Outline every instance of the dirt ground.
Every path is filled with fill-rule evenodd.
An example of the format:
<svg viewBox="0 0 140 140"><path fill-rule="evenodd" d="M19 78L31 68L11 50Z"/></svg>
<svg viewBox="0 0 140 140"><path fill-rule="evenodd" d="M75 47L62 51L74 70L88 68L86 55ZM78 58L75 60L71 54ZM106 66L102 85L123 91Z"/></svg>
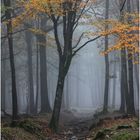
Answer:
<svg viewBox="0 0 140 140"><path fill-rule="evenodd" d="M1 130L2 134L2 140L55 140L137 140L138 138L138 120L136 117L128 116L123 115L118 113L108 113L107 115L103 115L93 116L93 113L79 113L75 111L71 112L72 111L62 111L60 119L59 132L55 135L48 127L48 123L50 119L51 115L52 114L46 114L37 116L29 117L28 118L22 117L19 122L20 122L18 126L14 128L10 128L10 120L11 119L7 118L2 119L2 126Z"/></svg>

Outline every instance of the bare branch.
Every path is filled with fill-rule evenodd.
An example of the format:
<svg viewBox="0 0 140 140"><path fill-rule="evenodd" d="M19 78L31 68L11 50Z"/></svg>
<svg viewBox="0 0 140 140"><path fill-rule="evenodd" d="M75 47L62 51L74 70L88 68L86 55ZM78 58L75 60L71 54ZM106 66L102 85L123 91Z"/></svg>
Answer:
<svg viewBox="0 0 140 140"><path fill-rule="evenodd" d="M97 37L87 41L88 42L86 42L80 47L76 50L74 52L72 55L73 56L80 50L84 47L89 43L96 40L102 36L97 36Z"/></svg>
<svg viewBox="0 0 140 140"><path fill-rule="evenodd" d="M33 28L32 25L25 23L24 22L24 26L28 28L24 28L19 30L12 33L12 35L14 35L21 32L28 30ZM46 33L51 31L55 28L52 26L51 28L51 26L47 28L44 32L46 32ZM6 36L2 36L1 39L4 39L8 37L8 35L4 35ZM59 25L64 21L60 20L62 21L59 21L57 25Z"/></svg>
<svg viewBox="0 0 140 140"><path fill-rule="evenodd" d="M55 19L54 26L54 32L55 40L57 45L57 49L59 54L59 58L63 57L62 56L62 50L60 42L58 35L58 25L56 20Z"/></svg>
<svg viewBox="0 0 140 140"><path fill-rule="evenodd" d="M124 1L121 7L120 11L122 11L125 5L126 1L127 0L124 0Z"/></svg>
<svg viewBox="0 0 140 140"><path fill-rule="evenodd" d="M78 42L76 44L72 49L75 49L79 44L84 34L83 32L79 38Z"/></svg>

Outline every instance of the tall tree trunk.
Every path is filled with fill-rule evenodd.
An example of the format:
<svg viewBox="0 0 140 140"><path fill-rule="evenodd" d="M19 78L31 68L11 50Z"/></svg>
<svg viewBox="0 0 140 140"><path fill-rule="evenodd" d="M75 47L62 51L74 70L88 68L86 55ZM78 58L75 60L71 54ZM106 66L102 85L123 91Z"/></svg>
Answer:
<svg viewBox="0 0 140 140"><path fill-rule="evenodd" d="M69 100L70 102L69 97L69 75L67 75L67 85L66 83L67 87L67 89L66 93L67 91L66 96L66 108L69 109L70 105L70 104ZM78 94L78 93L77 92L77 94Z"/></svg>
<svg viewBox="0 0 140 140"><path fill-rule="evenodd" d="M126 55L127 57L126 50L124 49L122 50L121 51L121 99L120 112L124 112L123 113L125 112L125 107L127 112L128 112L129 108L129 97L130 99L129 94L128 80L128 76L127 63L127 59ZM123 23L124 18L123 20L124 14L123 10L124 10L124 4L125 6L124 2L126 3L126 1L125 1L120 0L120 8L121 8L123 4L123 9L121 9L120 12L120 18L121 16L120 21L122 21Z"/></svg>
<svg viewBox="0 0 140 140"><path fill-rule="evenodd" d="M115 95L116 95L116 79L117 77L116 77L117 75L116 75L116 62L117 60L116 61L114 56L114 70L113 71L114 71L114 79L113 79L113 98L112 98L112 106L115 109ZM115 55L114 55L115 56Z"/></svg>
<svg viewBox="0 0 140 140"><path fill-rule="evenodd" d="M73 4L66 1L66 3L65 1L63 7L65 10L64 9L63 22L63 37L64 45L62 46L60 42L58 31L58 25L59 17L56 18L53 14L51 18L53 22L55 41L56 41L57 49L59 57L59 69L58 80L57 84L55 100L54 105L52 117L49 125L51 129L55 131L55 133L58 129L59 118L61 106L62 101L63 91L65 76L67 75L71 62L72 58L76 53L78 51L88 43L88 42L81 46L80 48L73 52L72 43L73 37L73 33L76 27L74 26L77 25L77 22L79 19L80 18L76 19L76 10L72 11L71 10L67 12L66 11L66 7L69 9L73 9ZM76 9L78 3L74 4Z"/></svg>
<svg viewBox="0 0 140 140"><path fill-rule="evenodd" d="M9 20L8 24L7 22L7 26L8 42L9 49L10 61L11 74L12 86L12 125L14 125L16 120L17 120L18 116L18 112L17 101L17 96L16 81L15 67L14 56L13 45L12 30L12 24L11 20L10 20L12 15L11 14L11 10L9 8L5 8L8 9L5 12L5 13L7 20ZM11 1L9 0L4 0L4 6L7 7L11 7Z"/></svg>
<svg viewBox="0 0 140 140"><path fill-rule="evenodd" d="M138 96L138 100L139 98L139 65L136 65L135 63L134 68L134 73L136 81L137 90Z"/></svg>
<svg viewBox="0 0 140 140"><path fill-rule="evenodd" d="M46 53L46 36L42 34L38 34L40 35L37 35L37 41L39 45L40 62L40 88L41 92L40 90L41 94L41 113L44 113L51 112L51 109L48 96L47 80L47 68ZM47 23L46 18L44 18L42 19L41 20L40 28L43 32L45 28Z"/></svg>
<svg viewBox="0 0 140 140"><path fill-rule="evenodd" d="M53 112L51 120L49 125L51 129L53 129L56 133L58 129L58 127L59 119L61 106L63 93L64 83L65 78L64 69L64 64L62 64L61 60L59 63L59 72L57 84L56 93L55 99Z"/></svg>
<svg viewBox="0 0 140 140"><path fill-rule="evenodd" d="M28 62L27 60L28 68L28 74L29 88L29 97L30 95L29 101L29 105L30 103L29 107L30 113L33 114L35 113L34 98L34 93L33 80L33 76L32 61L32 33L30 31L26 31L26 37L25 35L27 44L27 48Z"/></svg>
<svg viewBox="0 0 140 140"><path fill-rule="evenodd" d="M120 111L124 113L125 111L125 101L126 103L126 107L128 111L129 106L128 105L128 97L129 99L128 94L128 84L127 79L128 81L127 76L127 67L126 54L126 50L121 50L121 102Z"/></svg>
<svg viewBox="0 0 140 140"><path fill-rule="evenodd" d="M4 113L5 111L5 94L6 94L5 90L6 86L5 88L6 80L5 78L7 77L5 77L6 75L5 76L6 72L6 67L5 69L6 65L5 63L6 63L4 59L2 62L2 67L3 69L1 71L1 109Z"/></svg>
<svg viewBox="0 0 140 140"><path fill-rule="evenodd" d="M137 10L139 13L139 0L136 0L137 4Z"/></svg>
<svg viewBox="0 0 140 140"><path fill-rule="evenodd" d="M108 53L105 57L105 82L104 97L104 101L103 112L107 112L108 106L108 99L109 85L109 62ZM105 19L108 19L109 15L109 0L106 0L106 10ZM105 39L105 52L108 48L108 36L106 36ZM106 25L105 30L108 30L108 25Z"/></svg>
<svg viewBox="0 0 140 140"><path fill-rule="evenodd" d="M38 49L39 51L38 45L38 43L36 47L37 49L36 54L37 52L36 57L36 97L35 108L35 112L37 115L38 111L38 102L39 88L39 66L38 68L39 64L39 54L37 53L39 53Z"/></svg>
<svg viewBox="0 0 140 140"><path fill-rule="evenodd" d="M135 115L134 99L134 93L133 78L133 57L131 53L129 52L132 50L128 50L128 68L129 82L128 80L129 84L129 98L130 96L129 101L129 108L128 113ZM131 11L131 7L130 0L127 0L127 12L130 13ZM131 20L129 16L128 21L128 22L132 22L129 20Z"/></svg>

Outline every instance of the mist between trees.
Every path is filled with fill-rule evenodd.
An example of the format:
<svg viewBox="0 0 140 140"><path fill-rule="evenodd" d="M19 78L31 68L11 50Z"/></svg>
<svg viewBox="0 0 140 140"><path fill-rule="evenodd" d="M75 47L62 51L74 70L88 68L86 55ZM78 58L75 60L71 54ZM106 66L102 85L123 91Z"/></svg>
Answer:
<svg viewBox="0 0 140 140"><path fill-rule="evenodd" d="M1 73L1 108L2 116L8 115L12 116L12 124L15 125L16 121L21 114L36 115L42 113L51 113L52 115L48 126L54 131L58 130L60 114L65 110L81 112L92 112L93 114L98 110L105 112L116 110L125 113L136 115L138 111L139 85L138 46L139 43L138 38L138 0L129 1L131 0L98 0L92 1L88 0L84 1L80 0L64 0L56 1L42 0L44 1L34 0L16 2L16 0L2 0L2 14L1 18L2 24L1 47L1 67L2 65Z"/></svg>

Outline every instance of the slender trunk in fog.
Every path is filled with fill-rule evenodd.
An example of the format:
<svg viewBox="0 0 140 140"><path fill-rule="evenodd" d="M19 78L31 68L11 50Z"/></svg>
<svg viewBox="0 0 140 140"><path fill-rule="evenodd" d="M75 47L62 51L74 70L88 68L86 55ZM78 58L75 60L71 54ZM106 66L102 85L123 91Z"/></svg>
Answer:
<svg viewBox="0 0 140 140"><path fill-rule="evenodd" d="M139 0L135 0L137 1L137 10L139 13Z"/></svg>
<svg viewBox="0 0 140 140"><path fill-rule="evenodd" d="M136 81L137 90L138 96L138 100L139 98L139 65L135 64L134 67L134 73Z"/></svg>
<svg viewBox="0 0 140 140"><path fill-rule="evenodd" d="M49 126L52 130L56 132L58 130L58 126L59 122L60 112L62 101L63 91L64 85L64 81L69 69L71 63L72 57L72 43L73 25L75 24L72 24L73 18L72 17L72 13L68 15L69 19L71 23L71 25L69 22L68 25L69 25L67 31L66 28L67 25L66 20L67 22L65 15L63 18L63 25L64 33L63 31L64 43L64 50L62 54L61 45L59 41L58 32L58 24L57 20L53 20L54 24L54 31L55 39L57 46L59 57L59 71L57 84L56 93L54 104L54 106L51 120Z"/></svg>
<svg viewBox="0 0 140 140"><path fill-rule="evenodd" d="M120 112L124 112L123 113L125 112L125 108L127 113L129 109L129 97L130 99L129 95L129 91L128 80L128 76L127 61L127 56L126 49L122 49L124 50L121 50L121 99ZM120 14L120 21L123 22L124 18L123 19L124 13L124 9L126 2L127 1L124 1L120 0L120 9L121 7ZM123 8L121 8L122 6L123 4Z"/></svg>
<svg viewBox="0 0 140 140"><path fill-rule="evenodd" d="M66 106L68 110L70 106L69 99L69 75L67 75L67 85L66 83L67 87L66 100Z"/></svg>
<svg viewBox="0 0 140 140"><path fill-rule="evenodd" d="M63 22L62 31L63 29L63 41L61 41L65 43L61 44L58 31L58 21L60 20L60 16L56 17L53 15L51 17L52 23L53 21L54 33L55 39L58 53L59 57L59 69L58 80L57 84L55 100L54 105L52 116L50 121L49 126L52 130L56 132L58 129L59 119L63 93L64 81L69 69L72 59L77 53L80 50L89 43L99 38L100 36L97 37L86 42L81 46L77 48L78 44L75 46L72 45L73 38L73 34L78 24L78 22L83 12L80 13L80 17L78 19L77 16L77 10L76 10L81 2L82 1L78 1L75 3L74 4L66 0L62 6L64 9L64 14L62 18ZM68 10L68 12L65 8L70 9L74 9L72 10Z"/></svg>
<svg viewBox="0 0 140 140"><path fill-rule="evenodd" d="M49 102L48 94L47 81L47 68L46 53L46 36L42 34L39 34L35 37L37 37L37 41L39 45L39 49L40 63L40 85L41 101L41 113L44 113L51 112L51 108ZM41 21L40 26L40 30L44 31L46 27L46 23L47 24L46 18L42 18Z"/></svg>
<svg viewBox="0 0 140 140"><path fill-rule="evenodd" d="M12 29L12 21L8 19L11 19L12 14L11 13L12 11L8 8L7 9L5 12L6 19L10 21L6 24L7 26L8 41L9 51L10 63L11 73L12 89L12 125L15 125L15 121L17 120L18 114L17 96L16 81L15 66L14 55L13 44ZM4 6L6 7L11 7L11 1L9 0L4 0Z"/></svg>
<svg viewBox="0 0 140 140"><path fill-rule="evenodd" d="M60 61L59 68L59 73L58 78L56 92L55 101L52 117L50 123L50 128L51 128L55 131L57 131L58 127L60 112L62 101L63 92L64 84L65 77L67 73L66 74L65 69L67 72L68 68L66 69L64 68L64 64L62 62L64 61Z"/></svg>
<svg viewBox="0 0 140 140"><path fill-rule="evenodd" d="M129 90L129 98L130 96L129 101L129 108L128 113L133 114L135 114L134 99L134 93L133 78L133 56L130 52L132 51L130 50L128 50L128 72L129 78L128 76ZM127 0L127 12L130 13L131 13L131 7L130 0ZM128 19L128 23L132 21L129 20L131 20L130 16Z"/></svg>
<svg viewBox="0 0 140 140"><path fill-rule="evenodd" d="M61 108L64 109L66 108L65 99L63 98L65 98L63 93L62 100L62 104Z"/></svg>
<svg viewBox="0 0 140 140"><path fill-rule="evenodd" d="M38 43L36 46L37 49L36 54L37 52L36 57L36 98L35 109L37 111L35 111L37 115L38 111L38 102L39 88L39 66L38 68L39 64L39 56L38 52L39 48L38 50Z"/></svg>
<svg viewBox="0 0 140 140"><path fill-rule="evenodd" d="M79 87L80 83L79 80L80 82L78 75L77 76L78 78L76 84L77 89L76 92L76 97L77 99L76 100L77 104L76 104L78 108L80 105L80 100L81 102L80 96L80 92ZM76 71L77 75L79 72L78 68L80 67L78 63L77 65L76 67Z"/></svg>
<svg viewBox="0 0 140 140"><path fill-rule="evenodd" d="M117 59L116 61L114 56L114 71L113 69L114 73L113 86L113 95L112 102L112 106L115 110L115 102L116 88L116 77L117 79L116 70L116 63Z"/></svg>
<svg viewBox="0 0 140 140"><path fill-rule="evenodd" d="M5 94L6 94L5 89L6 87L5 88L6 81L5 77L6 79L5 75L6 77L5 73L6 75L6 63L4 59L1 63L2 64L1 77L1 109L4 113L5 111Z"/></svg>
<svg viewBox="0 0 140 140"><path fill-rule="evenodd" d="M103 112L107 112L108 106L108 101L109 87L109 59L108 55L109 54L105 55L105 84L104 95L104 99ZM106 10L105 19L108 19L109 17L109 0L106 0ZM108 48L108 36L105 36L105 52ZM105 30L108 30L108 25L106 25Z"/></svg>
<svg viewBox="0 0 140 140"><path fill-rule="evenodd" d="M124 113L125 111L125 104L126 102L126 107L128 110L128 90L127 75L127 67L126 54L126 50L121 50L121 102L120 111Z"/></svg>
<svg viewBox="0 0 140 140"><path fill-rule="evenodd" d="M31 114L34 114L35 113L34 98L34 94L33 79L33 71L32 64L33 66L32 61L32 41L33 37L31 32L30 31L26 31L25 34L26 41L27 45L27 53L28 59L27 63L28 67L28 74L29 88L29 109Z"/></svg>

